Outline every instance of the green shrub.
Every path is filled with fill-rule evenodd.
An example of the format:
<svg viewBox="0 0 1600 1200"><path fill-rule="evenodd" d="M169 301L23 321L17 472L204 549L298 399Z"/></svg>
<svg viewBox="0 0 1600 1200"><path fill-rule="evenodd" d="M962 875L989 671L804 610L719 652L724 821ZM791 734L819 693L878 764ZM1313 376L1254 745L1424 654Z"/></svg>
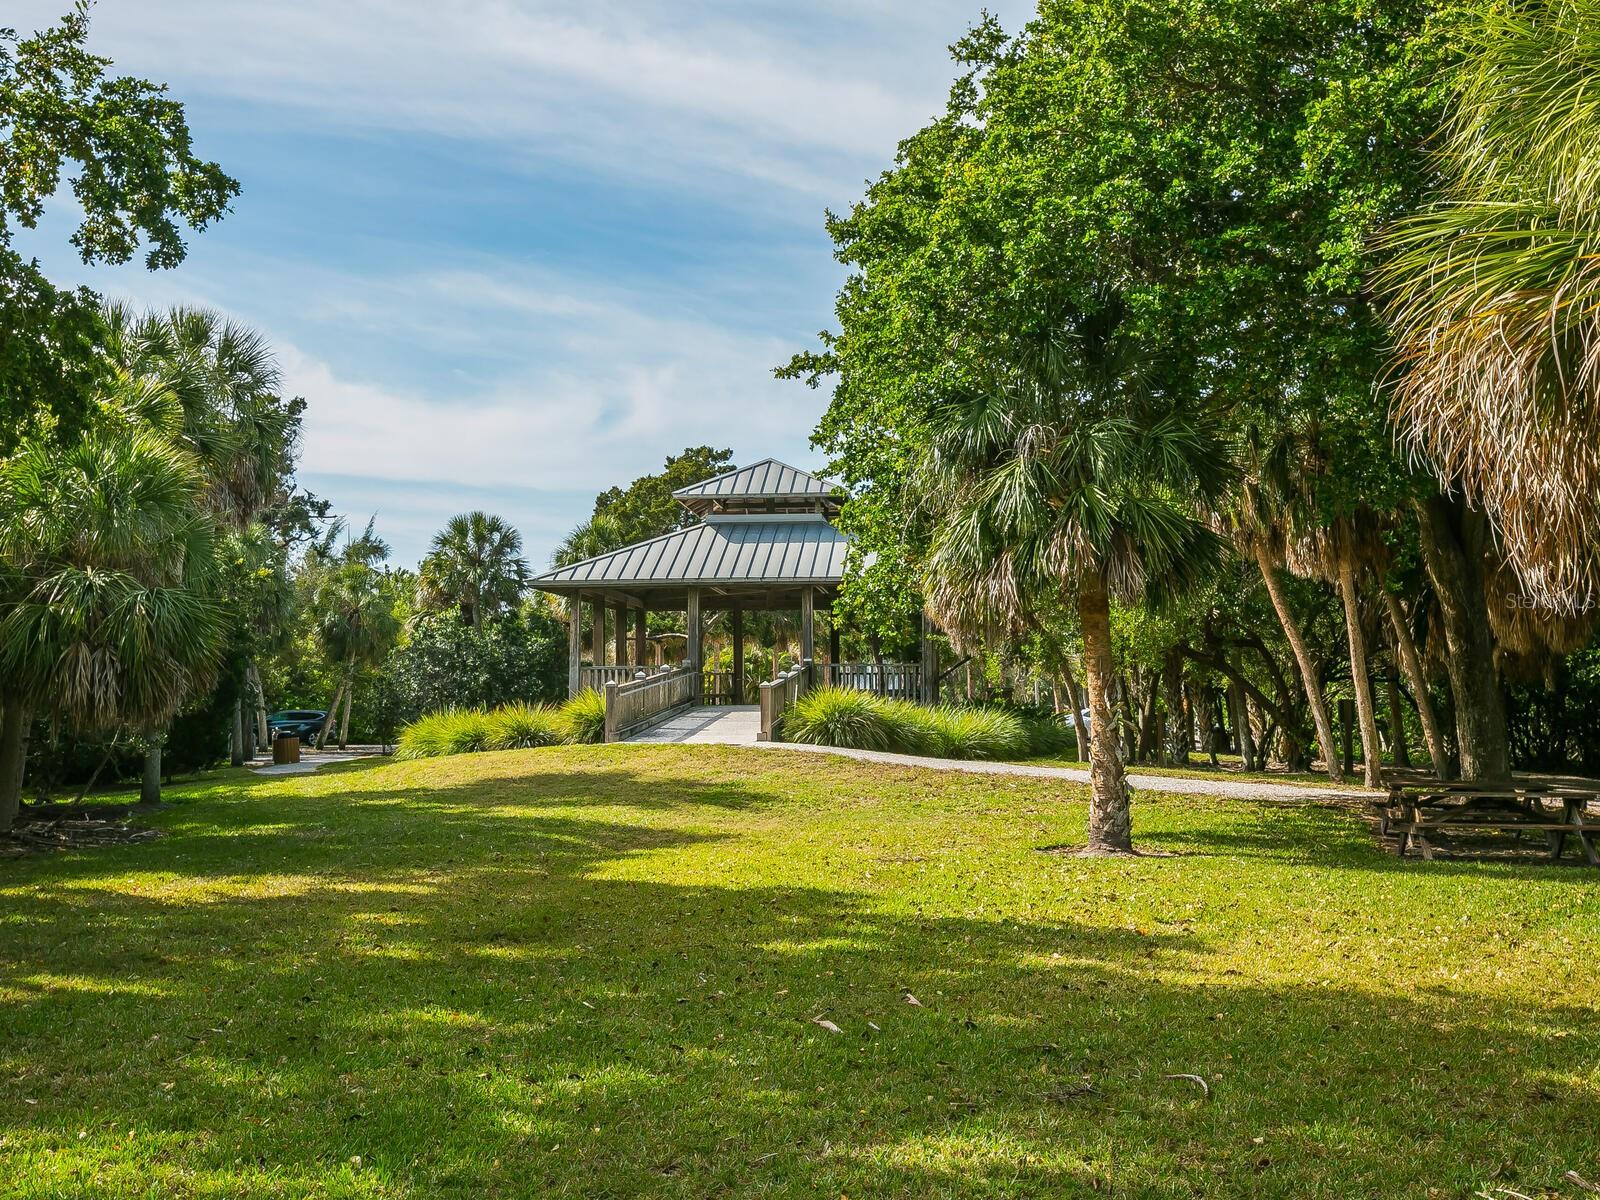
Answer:
<svg viewBox="0 0 1600 1200"><path fill-rule="evenodd" d="M1022 719L1028 737L1028 755L1039 757L1058 757L1077 753L1077 741L1075 729L1070 724L1071 717L1036 715L1024 715Z"/></svg>
<svg viewBox="0 0 1600 1200"><path fill-rule="evenodd" d="M396 757L402 759L415 759L441 756L451 753L449 733L456 714L451 711L440 711L422 716L405 727L401 732L397 742Z"/></svg>
<svg viewBox="0 0 1600 1200"><path fill-rule="evenodd" d="M800 697L784 716L783 735L787 740L800 743L879 751L893 749L893 724L885 710L886 702L875 694L847 689L825 687L810 691Z"/></svg>
<svg viewBox="0 0 1600 1200"><path fill-rule="evenodd" d="M891 748L897 752L938 757L950 757L952 748L950 734L943 710L900 699L877 700L890 727Z"/></svg>
<svg viewBox="0 0 1600 1200"><path fill-rule="evenodd" d="M604 740L605 722L605 698L595 689L587 689L569 700L559 709L568 740L581 743L598 743Z"/></svg>
<svg viewBox="0 0 1600 1200"><path fill-rule="evenodd" d="M489 713L490 739L489 748L497 750L525 749L552 745L567 741L568 729L560 710L550 706L513 703L498 708Z"/></svg>
<svg viewBox="0 0 1600 1200"><path fill-rule="evenodd" d="M1030 753L1029 737L1023 722L1016 714L1002 709L986 708L960 708L948 706L933 710L942 726L949 758L995 760L1023 758Z"/></svg>
<svg viewBox="0 0 1600 1200"><path fill-rule="evenodd" d="M486 709L456 709L450 714L451 718L446 728L447 754L480 752L491 748L492 729L490 714Z"/></svg>
<svg viewBox="0 0 1600 1200"><path fill-rule="evenodd" d="M565 724L555 711L524 705L513 705L494 710L473 708L445 710L424 715L404 728L399 735L396 753L397 758L414 759L552 744L564 740Z"/></svg>

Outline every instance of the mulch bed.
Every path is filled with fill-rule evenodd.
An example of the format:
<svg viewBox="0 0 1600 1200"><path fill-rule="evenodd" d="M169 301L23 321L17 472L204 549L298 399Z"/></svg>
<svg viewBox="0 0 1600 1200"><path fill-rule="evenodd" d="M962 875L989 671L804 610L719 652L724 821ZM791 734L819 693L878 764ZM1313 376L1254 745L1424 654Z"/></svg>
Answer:
<svg viewBox="0 0 1600 1200"><path fill-rule="evenodd" d="M110 805L82 805L53 803L23 807L12 830L0 836L0 858L18 857L47 850L78 849L129 844L153 840L161 836L161 831L134 824L134 813L153 811L161 806Z"/></svg>

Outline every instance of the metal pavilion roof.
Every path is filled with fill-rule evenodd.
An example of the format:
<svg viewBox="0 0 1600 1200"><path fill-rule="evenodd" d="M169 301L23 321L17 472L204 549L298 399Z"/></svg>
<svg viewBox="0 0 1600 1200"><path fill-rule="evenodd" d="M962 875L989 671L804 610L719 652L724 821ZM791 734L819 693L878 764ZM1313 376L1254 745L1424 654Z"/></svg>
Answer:
<svg viewBox="0 0 1600 1200"><path fill-rule="evenodd" d="M542 590L568 593L590 589L641 590L734 585L775 588L791 585L837 584L842 578L849 541L820 513L711 515L696 525L542 574L531 582Z"/></svg>
<svg viewBox="0 0 1600 1200"><path fill-rule="evenodd" d="M756 463L674 491L673 496L696 513L727 506L738 506L752 502L837 502L841 497L838 485L768 457Z"/></svg>

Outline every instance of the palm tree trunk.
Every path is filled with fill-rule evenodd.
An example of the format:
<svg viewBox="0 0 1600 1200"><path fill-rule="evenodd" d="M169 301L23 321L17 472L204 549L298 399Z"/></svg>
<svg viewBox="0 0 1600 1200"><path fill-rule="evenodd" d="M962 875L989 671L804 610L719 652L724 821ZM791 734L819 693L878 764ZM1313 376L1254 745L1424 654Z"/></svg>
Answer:
<svg viewBox="0 0 1600 1200"><path fill-rule="evenodd" d="M0 832L10 831L19 813L26 758L27 733L30 715L26 705L14 699L5 703L0 714Z"/></svg>
<svg viewBox="0 0 1600 1200"><path fill-rule="evenodd" d="M156 734L151 737L147 745L143 767L140 796L140 804L154 804L160 802L162 791L162 734Z"/></svg>
<svg viewBox="0 0 1600 1200"><path fill-rule="evenodd" d="M1382 763L1364 636L1361 627L1354 563L1348 555L1341 555L1338 570L1339 587L1344 610L1352 680L1363 752L1363 783L1370 788L1380 787L1382 782Z"/></svg>
<svg viewBox="0 0 1600 1200"><path fill-rule="evenodd" d="M1494 643L1488 620L1482 573L1482 540L1488 536L1481 514L1465 511L1461 503L1434 496L1417 503L1420 541L1424 563L1440 604L1447 647L1448 670L1455 703L1456 729L1462 775L1470 780L1502 780L1509 777L1509 752L1505 708L1494 660Z"/></svg>
<svg viewBox="0 0 1600 1200"><path fill-rule="evenodd" d="M1275 611L1294 655L1312 714L1317 739L1323 755L1330 780L1335 783L1343 783L1343 772L1333 737L1331 721L1319 684L1315 664L1291 611L1264 543L1256 546L1257 563Z"/></svg>
<svg viewBox="0 0 1600 1200"><path fill-rule="evenodd" d="M1447 750L1411 630L1397 598L1385 587L1383 592L1400 659L1412 691L1435 774L1442 782L1455 778L1454 767Z"/></svg>
<svg viewBox="0 0 1600 1200"><path fill-rule="evenodd" d="M1093 736L1090 745L1091 800L1088 830L1089 853L1131 853L1131 809L1123 765L1114 736ZM1114 729L1111 690L1114 672L1109 616L1109 599L1103 578L1092 573L1079 585L1078 602L1084 647L1084 664L1092 727L1096 732Z"/></svg>

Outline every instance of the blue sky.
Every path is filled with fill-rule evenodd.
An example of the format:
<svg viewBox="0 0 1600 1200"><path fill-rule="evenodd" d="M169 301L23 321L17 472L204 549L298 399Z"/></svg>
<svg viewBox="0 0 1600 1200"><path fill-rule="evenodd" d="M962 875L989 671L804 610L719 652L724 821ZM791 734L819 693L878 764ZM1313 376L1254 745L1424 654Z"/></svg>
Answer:
<svg viewBox="0 0 1600 1200"><path fill-rule="evenodd" d="M90 42L122 71L168 82L186 106L199 149L241 180L244 192L228 219L192 240L189 261L173 272L83 268L65 243L72 215L63 205L23 244L52 274L140 304L205 303L262 329L277 347L289 390L309 400L301 479L357 523L374 514L399 563L414 563L449 515L480 506L514 521L537 567L603 488L651 471L685 444L729 446L741 463L772 455L802 466L821 466L806 442L827 397L770 373L830 322L832 296L843 276L821 228L824 208L845 209L892 159L895 143L938 111L955 69L945 50L979 14L979 0L821 0L807 5L757 2L545 3L540 0L99 0ZM53 21L66 0L8 0L5 23L32 29ZM1020 0L987 6L1015 29L1032 11Z"/></svg>

